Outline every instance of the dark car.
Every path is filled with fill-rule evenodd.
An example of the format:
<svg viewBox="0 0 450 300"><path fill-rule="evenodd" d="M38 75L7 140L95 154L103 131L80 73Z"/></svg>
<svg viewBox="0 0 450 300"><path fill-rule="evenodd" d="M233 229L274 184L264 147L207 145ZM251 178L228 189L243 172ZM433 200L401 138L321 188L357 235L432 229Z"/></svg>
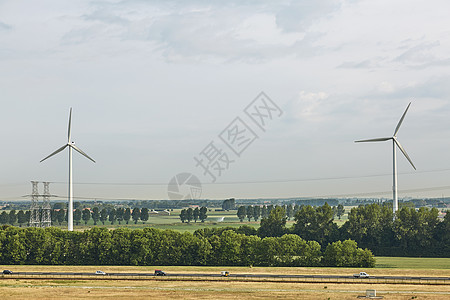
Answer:
<svg viewBox="0 0 450 300"><path fill-rule="evenodd" d="M3 274L11 274L14 273L10 270L3 270Z"/></svg>
<svg viewBox="0 0 450 300"><path fill-rule="evenodd" d="M155 270L154 275L157 276L166 276L166 273L164 271L160 270Z"/></svg>

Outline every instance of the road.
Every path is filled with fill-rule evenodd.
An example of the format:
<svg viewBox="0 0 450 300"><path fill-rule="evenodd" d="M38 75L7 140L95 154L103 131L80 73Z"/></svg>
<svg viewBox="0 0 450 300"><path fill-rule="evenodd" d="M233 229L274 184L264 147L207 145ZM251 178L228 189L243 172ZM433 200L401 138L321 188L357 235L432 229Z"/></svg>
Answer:
<svg viewBox="0 0 450 300"><path fill-rule="evenodd" d="M446 285L450 284L450 277L419 277L397 276L370 276L370 278L354 278L353 275L284 275L262 274L231 274L227 277L220 276L222 274L176 273L167 273L166 276L155 276L154 273L108 273L105 275L99 275L92 272L79 272L75 273L69 272L14 272L13 274L0 276L0 279L14 279L18 278L35 279L41 279L43 280L51 278L68 279L79 279L88 280L95 279L122 280L137 280L154 279L193 280L199 280L203 279L208 280L238 280L265 281L272 280L281 281L330 282L379 283L393 283L442 284Z"/></svg>

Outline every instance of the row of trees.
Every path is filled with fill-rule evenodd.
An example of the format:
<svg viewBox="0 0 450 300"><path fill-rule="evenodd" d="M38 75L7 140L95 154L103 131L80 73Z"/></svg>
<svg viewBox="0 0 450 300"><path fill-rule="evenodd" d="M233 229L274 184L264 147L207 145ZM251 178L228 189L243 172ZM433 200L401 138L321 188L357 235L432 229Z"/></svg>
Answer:
<svg viewBox="0 0 450 300"><path fill-rule="evenodd" d="M272 236L281 236L288 233L295 234L306 240L315 240L324 247L329 244L341 240L351 239L356 241L361 247L371 249L376 255L385 256L417 256L440 257L450 257L450 216L448 212L442 221L438 218L439 214L438 209L422 207L417 210L413 208L403 207L394 215L390 206L374 204L352 208L348 216L348 220L339 228L333 221L334 210L327 204L317 207L301 206L295 214L293 227L286 228L287 217L283 207L275 207L267 218L263 218L256 233L261 238Z"/></svg>
<svg viewBox="0 0 450 300"><path fill-rule="evenodd" d="M247 218L249 222L253 219L257 221L261 218L267 218L270 214L270 212L277 206L271 205L250 205L246 206L239 206L237 211L237 215L241 223ZM289 220L294 217L296 213L301 207L306 205L300 205L291 204L287 205L280 206L284 208L285 213L285 217ZM345 208L341 203L336 206L332 206L333 215L339 217L339 221L345 212ZM225 200L224 202L230 200Z"/></svg>
<svg viewBox="0 0 450 300"><path fill-rule="evenodd" d="M180 213L180 218L182 222L183 223L187 222L190 223L193 219L196 223L199 219L202 223L206 220L207 216L207 207L203 207L199 208L197 206L194 210L193 208L182 209Z"/></svg>
<svg viewBox="0 0 450 300"><path fill-rule="evenodd" d="M16 210L12 210L8 213L4 210L0 215L0 224L4 225L5 224L9 224L13 225L17 223L18 223L20 227L23 225L28 223L30 218L30 211L26 211L20 210L16 213Z"/></svg>
<svg viewBox="0 0 450 300"><path fill-rule="evenodd" d="M83 221L85 225L92 219L95 225L100 222L104 225L108 220L111 224L125 222L127 225L131 219L136 225L138 221L147 222L149 218L149 212L148 208L116 208L109 209L103 208L101 211L97 206L92 209L86 208L82 210L78 208L74 212L73 218L76 225L78 225ZM0 224L4 225L7 224L13 225L17 224L21 227L29 222L30 218L30 211L25 211L21 210L16 213L16 210L12 210L8 213L4 210L0 215ZM57 224L61 225L65 220L67 223L67 211L63 209L55 209L51 211L51 218L52 224Z"/></svg>
<svg viewBox="0 0 450 300"><path fill-rule="evenodd" d="M0 226L0 264L83 265L194 265L203 266L210 265L233 266L333 266L356 267L374 267L375 260L371 252L357 247L357 242L350 240L329 244L323 252L319 243L315 241L306 241L297 235L287 234L280 237L269 237L263 238L253 235L240 234L232 230L224 230L218 235L205 236L201 231L193 233L182 233L170 230L160 230L152 228L136 229L122 228L111 230L96 227L82 232L70 232L53 227L45 228L24 228Z"/></svg>
<svg viewBox="0 0 450 300"><path fill-rule="evenodd" d="M136 207L132 209L130 208L113 208L109 210L104 208L100 211L98 207L95 207L91 210L87 208L82 210L76 209L74 213L74 221L78 226L82 219L86 225L92 217L95 226L98 222L102 222L103 226L108 220L112 226L117 221L119 225L122 222L126 222L127 225L131 219L136 225L139 220L144 223L148 221L149 217L149 212L148 208L140 208Z"/></svg>

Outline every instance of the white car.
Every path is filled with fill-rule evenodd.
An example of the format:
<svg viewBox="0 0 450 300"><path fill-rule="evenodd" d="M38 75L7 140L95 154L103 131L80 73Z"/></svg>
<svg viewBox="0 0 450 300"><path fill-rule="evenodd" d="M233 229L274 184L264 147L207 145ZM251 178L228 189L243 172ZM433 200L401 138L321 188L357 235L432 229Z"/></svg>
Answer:
<svg viewBox="0 0 450 300"><path fill-rule="evenodd" d="M94 273L97 275L106 275L106 273L104 271L98 270Z"/></svg>
<svg viewBox="0 0 450 300"><path fill-rule="evenodd" d="M365 272L361 272L358 274L353 274L353 277L358 278L370 278L370 275Z"/></svg>

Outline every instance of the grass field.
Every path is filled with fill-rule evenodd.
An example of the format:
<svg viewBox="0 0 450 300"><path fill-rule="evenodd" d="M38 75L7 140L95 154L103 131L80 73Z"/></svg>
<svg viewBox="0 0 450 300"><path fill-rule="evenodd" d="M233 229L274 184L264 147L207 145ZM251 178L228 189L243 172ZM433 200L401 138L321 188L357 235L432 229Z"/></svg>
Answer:
<svg viewBox="0 0 450 300"><path fill-rule="evenodd" d="M413 269L426 269L443 270L450 269L450 258L421 258L399 257L376 257L376 268L390 268Z"/></svg>
<svg viewBox="0 0 450 300"><path fill-rule="evenodd" d="M386 299L450 299L450 285L431 286L427 285L357 284L304 283L278 282L234 282L225 280L217 282L203 281L181 281L149 280L143 281L83 280L19 280L0 280L0 293L3 299L111 299L124 296L128 299L146 299L153 298L176 299L354 299L360 295L364 295L367 289L376 289L378 295L382 295ZM115 266L0 266L0 268L13 270L17 272L23 271L52 272L94 272L99 269L108 272L152 272L155 268L174 273L207 273L218 274L223 270L227 270L231 273L282 274L304 274L337 275L352 274L362 270L351 268L306 268L222 267L146 266L131 267ZM437 259L431 268L429 259L414 258L409 260L385 257L380 259L383 266L368 270L364 270L375 276L390 275L421 276L445 276L450 277L450 259ZM402 267L393 267L397 265Z"/></svg>

